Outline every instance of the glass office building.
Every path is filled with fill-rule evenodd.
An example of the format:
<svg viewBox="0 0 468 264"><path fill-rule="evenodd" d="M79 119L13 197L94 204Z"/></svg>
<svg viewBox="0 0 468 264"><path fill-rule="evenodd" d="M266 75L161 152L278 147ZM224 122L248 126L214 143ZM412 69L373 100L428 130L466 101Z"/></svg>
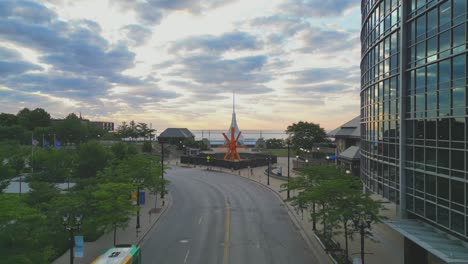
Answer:
<svg viewBox="0 0 468 264"><path fill-rule="evenodd" d="M399 205L401 217L411 219L417 219L459 239L468 243L468 148L467 67L467 0L362 0L362 24L361 39L362 49L361 72L361 177L367 190L377 193Z"/></svg>

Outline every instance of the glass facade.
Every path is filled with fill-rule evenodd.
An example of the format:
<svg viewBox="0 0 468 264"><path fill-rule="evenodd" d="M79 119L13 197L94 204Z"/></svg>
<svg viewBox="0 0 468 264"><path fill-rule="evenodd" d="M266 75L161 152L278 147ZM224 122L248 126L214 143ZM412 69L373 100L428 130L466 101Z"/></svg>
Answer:
<svg viewBox="0 0 468 264"><path fill-rule="evenodd" d="M468 148L467 67L467 0L362 0L362 30L361 34L362 50L361 75L361 177L368 190L375 192L396 203L400 203L400 194L408 216L422 219L468 241ZM403 185L400 189L400 179L405 179Z"/></svg>

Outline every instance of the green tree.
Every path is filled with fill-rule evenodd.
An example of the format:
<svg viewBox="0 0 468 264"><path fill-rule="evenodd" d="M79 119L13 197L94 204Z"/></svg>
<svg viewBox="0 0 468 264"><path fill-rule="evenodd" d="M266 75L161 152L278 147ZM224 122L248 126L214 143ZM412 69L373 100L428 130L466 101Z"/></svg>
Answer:
<svg viewBox="0 0 468 264"><path fill-rule="evenodd" d="M91 141L80 145L77 152L78 156L77 172L77 176L82 179L87 178L93 178L97 176L97 172L105 168L112 159L112 153L96 141Z"/></svg>
<svg viewBox="0 0 468 264"><path fill-rule="evenodd" d="M297 149L302 148L308 149L312 149L314 143L321 143L328 142L327 136L325 130L317 124L301 121L297 123L293 123L292 125L288 126L286 132L291 140L292 146Z"/></svg>
<svg viewBox="0 0 468 264"><path fill-rule="evenodd" d="M138 153L138 151L135 145L126 143L124 142L120 142L116 143L111 146L111 150L115 158L119 161L120 161Z"/></svg>
<svg viewBox="0 0 468 264"><path fill-rule="evenodd" d="M13 126L18 124L18 119L16 115L7 113L0 113L0 126Z"/></svg>
<svg viewBox="0 0 468 264"><path fill-rule="evenodd" d="M142 152L151 153L153 148L151 143L149 142L147 142L145 141L142 146Z"/></svg>
<svg viewBox="0 0 468 264"><path fill-rule="evenodd" d="M78 144L86 137L86 129L82 123L79 117L78 117L73 113L67 116L64 120L55 124L55 130L57 131L56 138L62 141L62 143L66 142Z"/></svg>
<svg viewBox="0 0 468 264"><path fill-rule="evenodd" d="M32 111L27 108L23 108L25 109L20 110L17 115L18 123L22 126L28 130L32 130L37 127L45 127L50 126L51 122L51 118L49 113L47 113L44 109L40 108L37 108Z"/></svg>
<svg viewBox="0 0 468 264"><path fill-rule="evenodd" d="M267 139L265 143L266 143L266 148L269 149L279 149L284 147L284 143L285 143L283 139L278 139L275 138L271 139Z"/></svg>

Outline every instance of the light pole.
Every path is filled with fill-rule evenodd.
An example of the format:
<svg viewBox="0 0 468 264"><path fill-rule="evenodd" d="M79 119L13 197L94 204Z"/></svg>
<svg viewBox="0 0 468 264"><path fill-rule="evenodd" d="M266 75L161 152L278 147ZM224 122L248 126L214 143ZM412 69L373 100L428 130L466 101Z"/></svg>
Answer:
<svg viewBox="0 0 468 264"><path fill-rule="evenodd" d="M364 247L365 229L370 227L370 225L372 221L372 216L367 214L362 214L356 213L358 214L354 214L353 219L352 219L355 229L359 229L360 234L361 250L360 255L361 253L361 264L364 264L364 257L365 253L364 251Z"/></svg>
<svg viewBox="0 0 468 264"><path fill-rule="evenodd" d="M288 175L287 173L288 180L287 197L287 199L290 199L290 190L289 186L290 182L290 143L288 140L288 146L287 144L288 150Z"/></svg>
<svg viewBox="0 0 468 264"><path fill-rule="evenodd" d="M63 216L63 224L65 228L69 233L69 238L70 260L70 264L73 264L74 260L74 232L80 230L81 223L82 219L82 215L79 215L71 216L68 214Z"/></svg>
<svg viewBox="0 0 468 264"><path fill-rule="evenodd" d="M268 170L267 185L270 185L270 167L271 157L269 157L267 158L268 162L268 167L267 171Z"/></svg>
<svg viewBox="0 0 468 264"><path fill-rule="evenodd" d="M140 227L140 182L138 182L137 189L137 214L136 229L138 230Z"/></svg>
<svg viewBox="0 0 468 264"><path fill-rule="evenodd" d="M162 185L162 189L160 197L162 199L164 199L165 191L164 174L164 151L163 142L160 142L161 146L161 169Z"/></svg>

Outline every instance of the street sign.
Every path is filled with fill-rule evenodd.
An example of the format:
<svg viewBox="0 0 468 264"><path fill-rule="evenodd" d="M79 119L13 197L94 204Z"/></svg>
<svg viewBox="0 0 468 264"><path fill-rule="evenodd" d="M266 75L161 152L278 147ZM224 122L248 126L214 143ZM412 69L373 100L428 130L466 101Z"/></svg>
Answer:
<svg viewBox="0 0 468 264"><path fill-rule="evenodd" d="M208 154L206 157L207 162L208 160L209 162L211 158Z"/></svg>
<svg viewBox="0 0 468 264"><path fill-rule="evenodd" d="M83 258L84 256L84 237L82 236L75 236L74 238L75 242L74 253L74 257Z"/></svg>
<svg viewBox="0 0 468 264"><path fill-rule="evenodd" d="M140 195L139 199L140 205L144 205L145 203L145 192L140 192L139 196Z"/></svg>
<svg viewBox="0 0 468 264"><path fill-rule="evenodd" d="M131 194L131 199L130 199L133 205L136 205L137 201L137 193L136 191L132 191Z"/></svg>

